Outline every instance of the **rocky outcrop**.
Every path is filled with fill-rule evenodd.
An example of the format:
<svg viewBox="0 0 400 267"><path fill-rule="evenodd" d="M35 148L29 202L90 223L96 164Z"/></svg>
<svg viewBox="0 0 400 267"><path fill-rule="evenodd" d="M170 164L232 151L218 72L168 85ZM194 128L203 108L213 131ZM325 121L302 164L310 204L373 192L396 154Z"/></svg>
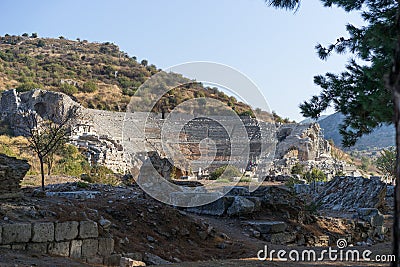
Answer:
<svg viewBox="0 0 400 267"><path fill-rule="evenodd" d="M15 89L6 91L1 94L0 108L1 120L5 120L8 121L12 129L16 135L24 135L21 131L23 128L22 111L35 111L41 118L46 119L60 118L59 114L64 114L71 106L79 106L79 104L73 101L71 98L64 94L37 89L30 91L21 93L17 93Z"/></svg>
<svg viewBox="0 0 400 267"><path fill-rule="evenodd" d="M322 192L317 195L314 199L315 202L321 204L320 208L335 211L355 211L361 208L374 208L381 209L385 207L386 185L378 179L368 179L361 177L336 177L329 182L322 188Z"/></svg>
<svg viewBox="0 0 400 267"><path fill-rule="evenodd" d="M29 169L30 167L26 160L21 160L14 157L9 157L3 154L0 154L0 198L14 198L20 196L20 183Z"/></svg>

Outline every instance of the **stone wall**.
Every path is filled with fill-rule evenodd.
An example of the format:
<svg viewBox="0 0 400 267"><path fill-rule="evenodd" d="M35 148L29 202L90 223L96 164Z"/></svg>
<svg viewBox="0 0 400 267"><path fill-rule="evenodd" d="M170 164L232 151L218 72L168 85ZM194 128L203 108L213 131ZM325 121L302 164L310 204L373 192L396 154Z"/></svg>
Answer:
<svg viewBox="0 0 400 267"><path fill-rule="evenodd" d="M54 222L14 223L4 224L0 225L0 248L5 248L19 250L25 250L58 256L69 257L77 259L94 264L102 264L108 262L114 251L114 240L110 237L103 237L99 235L99 231L97 223L93 221L67 221L65 222Z"/></svg>
<svg viewBox="0 0 400 267"><path fill-rule="evenodd" d="M14 198L20 196L20 183L29 169L30 167L26 160L21 160L14 157L9 157L3 154L0 154L0 198Z"/></svg>

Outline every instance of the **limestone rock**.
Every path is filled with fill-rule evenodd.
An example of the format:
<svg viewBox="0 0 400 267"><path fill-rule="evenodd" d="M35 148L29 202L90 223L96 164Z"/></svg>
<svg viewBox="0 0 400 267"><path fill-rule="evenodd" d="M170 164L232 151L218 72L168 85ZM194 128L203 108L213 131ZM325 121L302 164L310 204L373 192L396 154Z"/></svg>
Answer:
<svg viewBox="0 0 400 267"><path fill-rule="evenodd" d="M30 167L26 160L21 160L14 157L9 157L3 154L0 154L0 198L8 198L19 197L20 187L20 183L29 169Z"/></svg>
<svg viewBox="0 0 400 267"><path fill-rule="evenodd" d="M99 234L98 229L97 223L93 221L82 221L80 222L79 231L79 237L83 239L90 238L97 238Z"/></svg>
<svg viewBox="0 0 400 267"><path fill-rule="evenodd" d="M254 210L255 206L253 202L249 200L244 197L240 196L235 196L232 205L228 208L227 213L230 216L235 216L252 213Z"/></svg>
<svg viewBox="0 0 400 267"><path fill-rule="evenodd" d="M44 222L42 223L35 223L34 222L32 231L33 235L32 238L32 242L40 242L38 243L45 242L50 242L54 241L54 232L55 234L54 227L54 223Z"/></svg>
<svg viewBox="0 0 400 267"><path fill-rule="evenodd" d="M148 264L151 265L159 265L166 264L170 264L172 263L160 257L151 253L145 253L144 261Z"/></svg>
<svg viewBox="0 0 400 267"><path fill-rule="evenodd" d="M78 235L78 230L79 222L73 221L67 221L69 222L56 223L55 226L55 240L58 241L62 241L75 239Z"/></svg>
<svg viewBox="0 0 400 267"><path fill-rule="evenodd" d="M20 243L25 243L31 240L31 224L29 223L16 223L14 224L7 224L3 225L3 231L2 242L3 244Z"/></svg>

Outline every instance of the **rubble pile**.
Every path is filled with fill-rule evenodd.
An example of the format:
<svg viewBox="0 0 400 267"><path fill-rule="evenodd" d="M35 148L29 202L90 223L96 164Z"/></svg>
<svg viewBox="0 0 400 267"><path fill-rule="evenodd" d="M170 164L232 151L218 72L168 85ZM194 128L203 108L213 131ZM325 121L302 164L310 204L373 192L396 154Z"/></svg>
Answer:
<svg viewBox="0 0 400 267"><path fill-rule="evenodd" d="M0 198L12 198L20 196L20 183L29 169L30 167L26 160L21 160L14 157L9 157L3 154L0 154Z"/></svg>
<svg viewBox="0 0 400 267"><path fill-rule="evenodd" d="M325 184L321 193L314 198L314 202L319 203L321 209L336 211L346 211L348 212L355 211L360 208L372 208L383 209L385 205L386 185L378 179L369 179L361 177L335 177L334 179Z"/></svg>

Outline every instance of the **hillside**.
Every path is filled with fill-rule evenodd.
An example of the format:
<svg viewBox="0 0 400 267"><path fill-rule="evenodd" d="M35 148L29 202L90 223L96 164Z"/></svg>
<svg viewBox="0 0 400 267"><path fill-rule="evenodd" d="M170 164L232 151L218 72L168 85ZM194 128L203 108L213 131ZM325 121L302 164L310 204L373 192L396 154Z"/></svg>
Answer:
<svg viewBox="0 0 400 267"><path fill-rule="evenodd" d="M36 34L21 36L8 36L0 37L0 90L15 88L19 91L25 91L38 88L54 91L61 91L71 96L85 107L104 110L125 111L127 105L138 88L153 75L161 71L144 59L139 63L136 58L120 50L118 46L110 42L100 43L92 43L85 40L67 40L61 36L57 39L47 38L38 38ZM205 87L201 84L186 79L188 84L168 92L154 108L154 112L161 112L162 108L170 110L186 100L201 97L209 97L220 100L239 114L254 115L250 107L236 100L236 98L227 96L216 88Z"/></svg>
<svg viewBox="0 0 400 267"><path fill-rule="evenodd" d="M363 136L357 142L354 147L351 147L350 150L372 150L379 149L395 145L395 133L393 125L385 125L381 127L374 130L371 134ZM318 122L323 130L325 139L330 140L332 139L337 146L341 147L341 142L342 138L339 132L339 125L344 121L344 115L340 113L336 113L325 117L319 120Z"/></svg>

